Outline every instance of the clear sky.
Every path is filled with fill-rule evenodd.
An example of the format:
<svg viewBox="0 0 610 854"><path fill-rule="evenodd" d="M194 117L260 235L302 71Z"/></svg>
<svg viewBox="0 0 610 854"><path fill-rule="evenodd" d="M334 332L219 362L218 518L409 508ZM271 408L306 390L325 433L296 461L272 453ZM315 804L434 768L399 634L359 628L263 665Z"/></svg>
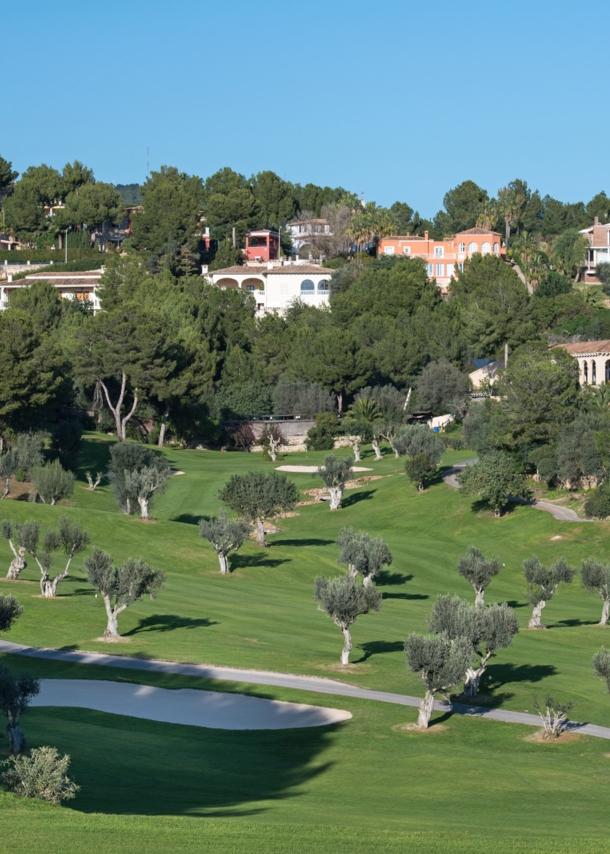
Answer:
<svg viewBox="0 0 610 854"><path fill-rule="evenodd" d="M342 186L382 205L404 200L428 217L440 209L444 192L469 177L492 192L516 177L564 201L586 200L603 188L610 194L607 155L610 121L607 63L610 40L610 2L606 0L513 0L509 3L447 0L308 0L270 3L241 0L118 0L76 5L36 0L6 1L0 4L2 75L0 153L19 170L44 162L59 168L76 157L92 167L98 180L120 183L143 182L149 147L151 170L165 163L205 177L226 164L247 175L270 168L288 180Z"/></svg>

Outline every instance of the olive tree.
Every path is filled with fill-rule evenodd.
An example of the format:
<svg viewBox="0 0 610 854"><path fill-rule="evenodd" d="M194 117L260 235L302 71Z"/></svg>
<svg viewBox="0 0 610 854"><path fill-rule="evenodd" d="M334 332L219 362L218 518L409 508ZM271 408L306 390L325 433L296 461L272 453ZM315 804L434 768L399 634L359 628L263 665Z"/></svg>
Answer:
<svg viewBox="0 0 610 854"><path fill-rule="evenodd" d="M601 617L599 625L606 625L610 612L610 565L605 565L594 558L589 558L582 561L580 570L581 580L581 586L591 594L598 593L603 603Z"/></svg>
<svg viewBox="0 0 610 854"><path fill-rule="evenodd" d="M603 679L606 683L608 693L610 693L610 650L608 650L603 646L592 658L592 664L595 674L598 678Z"/></svg>
<svg viewBox="0 0 610 854"><path fill-rule="evenodd" d="M221 510L216 518L206 519L201 519L199 523L199 535L210 542L218 557L220 565L220 574L230 574L229 555L232 551L238 550L248 537L250 530L248 526L241 521L229 519L225 511Z"/></svg>
<svg viewBox="0 0 610 854"><path fill-rule="evenodd" d="M436 472L436 463L428 452L424 452L408 458L405 462L405 473L412 483L417 487L418 491L424 491L427 483L430 481Z"/></svg>
<svg viewBox="0 0 610 854"><path fill-rule="evenodd" d="M255 525L257 544L263 547L267 547L264 525L268 519L293 509L298 499L298 490L295 484L285 476L272 472L250 472L244 475L232 475L219 494L220 499L236 512L241 514L245 521Z"/></svg>
<svg viewBox="0 0 610 854"><path fill-rule="evenodd" d="M405 649L408 667L415 673L419 673L425 685L425 694L419 706L418 727L427 730L433 709L436 694L447 692L464 677L473 657L472 645L467 638L461 637L452 642L445 635L424 635L412 633L405 643Z"/></svg>
<svg viewBox="0 0 610 854"><path fill-rule="evenodd" d="M458 480L464 494L479 496L482 501L493 509L496 517L502 516L512 496L529 497L530 493L522 476L517 473L513 458L505 452L495 451L486 454L474 465L466 467L458 476Z"/></svg>
<svg viewBox="0 0 610 854"><path fill-rule="evenodd" d="M73 493L75 476L72 472L64 470L60 463L57 459L49 463L35 467L32 471L31 479L36 495L46 504L55 505L59 500L70 497Z"/></svg>
<svg viewBox="0 0 610 854"><path fill-rule="evenodd" d="M4 595L0 594L0 632L9 631L13 624L23 612L23 608L17 599L11 595Z"/></svg>
<svg viewBox="0 0 610 854"><path fill-rule="evenodd" d="M475 593L475 606L484 607L485 601L485 590L492 578L500 572L501 565L497 557L485 558L480 550L474 546L470 546L465 554L458 558L458 571L461 576L470 583Z"/></svg>
<svg viewBox="0 0 610 854"><path fill-rule="evenodd" d="M111 448L109 478L111 482L113 494L118 505L125 514L135 513L139 504L142 517L146 519L152 495L165 489L170 470L169 464L166 458L152 449L135 442L118 442Z"/></svg>
<svg viewBox="0 0 610 854"><path fill-rule="evenodd" d="M393 557L385 541L380 536L373 540L368 533L361 531L356 533L353 527L341 529L337 538L336 543L341 549L337 562L348 566L349 575L354 578L359 572L362 576L364 585L368 586L372 584L375 578L383 566L391 565Z"/></svg>
<svg viewBox="0 0 610 854"><path fill-rule="evenodd" d="M558 738L566 728L568 723L568 716L573 706L573 702L560 703L548 694L542 704L535 695L533 698L533 705L541 719L543 724L544 739Z"/></svg>
<svg viewBox="0 0 610 854"><path fill-rule="evenodd" d="M118 630L118 617L128 607L148 594L152 599L156 598L157 592L164 586L165 574L161 571L153 570L141 559L128 558L123 564L117 567L113 566L111 555L94 546L91 556L85 560L84 564L89 583L102 595L107 615L107 627L103 636L104 640L114 641L120 638Z"/></svg>
<svg viewBox="0 0 610 854"><path fill-rule="evenodd" d="M7 579L18 581L20 574L27 565L25 558L26 552L32 554L33 550L37 548L39 533L39 526L37 522L31 521L20 523L9 520L3 520L0 530L1 536L7 540L14 555L7 573Z"/></svg>
<svg viewBox="0 0 610 854"><path fill-rule="evenodd" d="M477 666L468 665L464 689L464 697L474 697L478 693L480 681L487 668L490 659L496 655L498 649L510 647L519 628L517 617L513 609L506 604L495 604L485 607L472 606L458 596L439 595L435 603L428 621L428 627L431 632L443 635L453 642L459 638L466 638L471 645L473 655L478 659Z"/></svg>
<svg viewBox="0 0 610 854"><path fill-rule="evenodd" d="M342 631L344 638L344 645L341 655L341 665L349 665L349 655L352 648L352 641L349 629L359 615L367 613L372 610L378 613L381 607L382 599L381 593L373 585L363 586L359 585L355 579L349 575L328 579L321 575L316 578L314 585L314 599L318 605L318 609L326 613Z"/></svg>
<svg viewBox="0 0 610 854"><path fill-rule="evenodd" d="M549 567L543 566L538 557L534 556L523 561L523 566L525 578L528 584L529 601L533 608L533 612L528 624L529 629L540 629L545 628L541 622L541 616L542 610L553 597L557 591L560 583L572 583L576 571L568 565L566 560L562 557Z"/></svg>
<svg viewBox="0 0 610 854"><path fill-rule="evenodd" d="M39 680L26 673L14 674L6 665L0 664L0 710L6 717L8 722L6 730L10 753L14 755L22 754L26 746L25 738L20 725L20 717L26 712L31 701L40 691Z"/></svg>
<svg viewBox="0 0 610 854"><path fill-rule="evenodd" d="M434 432L426 426L410 424L403 427L394 441L395 448L401 456L405 455L412 457L425 453L429 454L435 464L439 463L445 451L445 446L443 441L439 434Z"/></svg>
<svg viewBox="0 0 610 854"><path fill-rule="evenodd" d="M318 468L316 473L312 475L321 477L325 486L328 490L330 495L330 510L336 510L340 508L346 484L353 475L352 463L353 461L351 457L341 457L337 458L334 454L330 454L325 457L323 466Z"/></svg>
<svg viewBox="0 0 610 854"><path fill-rule="evenodd" d="M283 433L278 423L273 424L269 424L265 426L260 437L260 443L268 452L269 456L274 463L277 459L277 454L281 446L287 444L287 440Z"/></svg>
<svg viewBox="0 0 610 854"><path fill-rule="evenodd" d="M88 532L82 529L80 522L72 522L64 516L59 519L59 528L57 532L49 532L46 539L46 547L45 551L49 556L52 551L63 551L67 559L65 566L52 580L49 573L51 563L50 558L43 563L44 569L40 583L42 595L47 598L54 598L57 594L57 585L68 576L70 565L74 556L86 550L90 544L91 538Z"/></svg>
<svg viewBox="0 0 610 854"><path fill-rule="evenodd" d="M0 458L0 480L4 481L3 492L0 499L6 498L10 490L10 482L12 477L16 474L20 467L19 454L16 448L6 451Z"/></svg>
<svg viewBox="0 0 610 854"><path fill-rule="evenodd" d="M155 495L161 495L166 489L169 477L169 464L163 466L145 466L138 470L126 471L124 481L127 494L134 497L139 505L142 519L149 519L149 511L152 500Z"/></svg>

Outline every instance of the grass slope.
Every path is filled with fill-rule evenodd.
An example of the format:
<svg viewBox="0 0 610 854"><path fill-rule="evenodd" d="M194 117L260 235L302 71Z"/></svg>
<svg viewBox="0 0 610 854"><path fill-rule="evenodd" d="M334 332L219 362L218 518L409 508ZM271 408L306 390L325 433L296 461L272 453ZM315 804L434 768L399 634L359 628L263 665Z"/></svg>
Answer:
<svg viewBox="0 0 610 854"><path fill-rule="evenodd" d="M448 729L422 736L392 728L415 719L415 710L337 698L336 705L354 712L351 723L324 729L274 733L233 733L165 725L82 710L33 710L25 721L32 744L53 744L72 755L74 776L83 788L76 801L61 810L3 795L0 850L74 852L200 850L203 843L212 851L348 851L555 852L607 850L604 845L610 765L603 741L582 738L562 745L537 745L523 740L529 728L478 720L447 719ZM107 485L93 494L85 489L84 470L107 470L108 441L94 436L86 442L74 497L58 508L4 500L1 516L13 519L35 518L51 526L63 512L87 526L95 542L119 559L139 555L168 573L167 587L155 601L140 601L121 616L120 629L130 642L110 647L98 640L105 626L103 605L84 580L80 558L56 601L39 598L37 567L29 565L19 583L0 582L0 591L16 594L26 611L8 638L22 643L330 676L367 687L421 694L421 681L405 669L403 640L410 632L424 630L426 616L437 593L456 592L472 600L473 593L455 570L457 558L471 543L499 557L507 566L488 588L487 601L510 601L525 627L529 614L520 562L534 552L547 562L563 553L573 564L592 554L608 562L608 524L560 524L549 515L523 506L498 521L488 512L473 513L471 501L439 481L419 495L402 474L402 463L389 457L376 464L368 454L363 461L383 477L347 494L344 510L332 514L325 504L299 507L299 516L283 519L268 551L249 543L233 558L234 574L221 578L212 548L198 537L197 519L219 510L218 491L231 473L274 468L257 455L167 450L171 466L186 473L172 478L168 490L152 510L157 521L148 524L118 513ZM512 647L496 657L484 689L488 702L531 712L532 691L575 700L574 718L610 725L610 700L591 673L590 658L607 636L597 625L602 603L575 586L563 588L545 610L546 632L521 631ZM394 555L394 563L378 582L385 597L381 614L362 617L355 623L352 666L340 669L341 633L312 603L313 580L318 573L340 574L334 540L345 524L385 537ZM40 676L125 679L174 687L219 685L157 674L120 673L110 668L78 667L6 657ZM223 689L329 705L329 696L233 685ZM320 464L324 454L293 454L290 463ZM308 475L290 475L302 490L321 483ZM12 558L7 544L0 540L0 566ZM466 453L447 453L446 464L471 457Z"/></svg>

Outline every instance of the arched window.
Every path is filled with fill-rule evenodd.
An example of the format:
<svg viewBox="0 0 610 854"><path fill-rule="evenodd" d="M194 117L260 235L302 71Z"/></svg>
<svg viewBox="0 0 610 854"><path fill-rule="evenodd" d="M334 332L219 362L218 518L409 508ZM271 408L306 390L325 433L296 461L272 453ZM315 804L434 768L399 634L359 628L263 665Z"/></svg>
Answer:
<svg viewBox="0 0 610 854"><path fill-rule="evenodd" d="M301 281L301 296L309 296L314 294L315 290L315 286L313 281L309 279Z"/></svg>
<svg viewBox="0 0 610 854"><path fill-rule="evenodd" d="M465 252L465 243L461 242L458 247L458 251L461 252Z"/></svg>
<svg viewBox="0 0 610 854"><path fill-rule="evenodd" d="M593 385L597 385L596 370L596 361L592 359L591 368L591 381Z"/></svg>
<svg viewBox="0 0 610 854"><path fill-rule="evenodd" d="M583 365L584 379L584 383L588 385L588 365L587 361L584 361Z"/></svg>
<svg viewBox="0 0 610 854"><path fill-rule="evenodd" d="M495 255L499 254L499 245L496 241L493 246L493 251Z"/></svg>
<svg viewBox="0 0 610 854"><path fill-rule="evenodd" d="M469 245L469 253L472 254L478 252L478 247L477 243L473 241Z"/></svg>
<svg viewBox="0 0 610 854"><path fill-rule="evenodd" d="M318 284L318 293L328 294L329 290L329 281L327 280L321 280Z"/></svg>
<svg viewBox="0 0 610 854"><path fill-rule="evenodd" d="M491 247L489 242L484 242L482 245L482 254L489 254L491 250Z"/></svg>
<svg viewBox="0 0 610 854"><path fill-rule="evenodd" d="M608 383L610 382L610 360L607 360L605 364L605 382Z"/></svg>

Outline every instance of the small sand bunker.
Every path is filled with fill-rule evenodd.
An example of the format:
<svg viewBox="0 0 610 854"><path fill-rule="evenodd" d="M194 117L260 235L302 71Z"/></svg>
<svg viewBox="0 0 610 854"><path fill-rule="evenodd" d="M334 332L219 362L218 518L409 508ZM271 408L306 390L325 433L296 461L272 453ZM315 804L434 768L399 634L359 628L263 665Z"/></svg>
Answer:
<svg viewBox="0 0 610 854"><path fill-rule="evenodd" d="M275 468L279 471L297 473L314 473L318 471L319 466L310 466L288 465L283 465ZM368 468L353 466L352 470L356 472L372 471L372 469Z"/></svg>
<svg viewBox="0 0 610 854"><path fill-rule="evenodd" d="M324 726L351 719L351 713L343 710L270 700L242 695L191 689L170 690L151 686L98 680L42 679L40 694L31 701L33 706L75 707L169 723L232 730L265 730Z"/></svg>

